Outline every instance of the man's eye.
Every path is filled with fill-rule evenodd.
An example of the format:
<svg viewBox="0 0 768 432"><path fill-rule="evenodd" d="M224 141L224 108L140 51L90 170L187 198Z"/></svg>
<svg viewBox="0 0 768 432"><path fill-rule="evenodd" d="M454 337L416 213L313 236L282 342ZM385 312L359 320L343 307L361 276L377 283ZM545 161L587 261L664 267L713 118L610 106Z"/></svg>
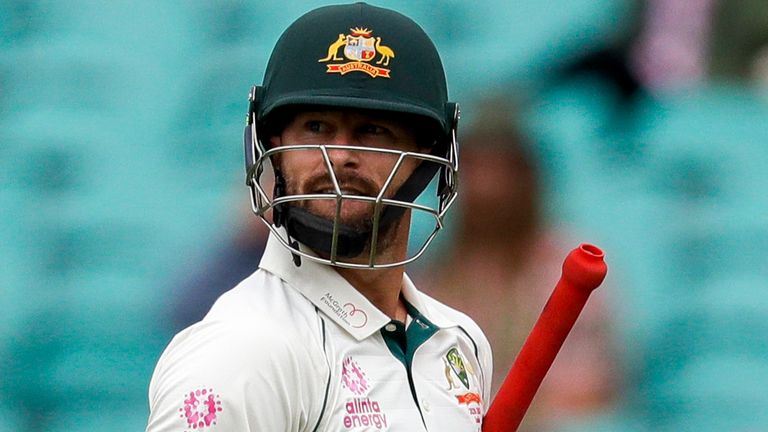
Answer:
<svg viewBox="0 0 768 432"><path fill-rule="evenodd" d="M306 123L306 127L308 131L314 132L318 133L323 131L324 129L322 122L318 121L309 121Z"/></svg>
<svg viewBox="0 0 768 432"><path fill-rule="evenodd" d="M361 128L363 133L375 135L381 135L387 133L388 131L389 130L384 127L373 124L368 124L370 125L366 125Z"/></svg>

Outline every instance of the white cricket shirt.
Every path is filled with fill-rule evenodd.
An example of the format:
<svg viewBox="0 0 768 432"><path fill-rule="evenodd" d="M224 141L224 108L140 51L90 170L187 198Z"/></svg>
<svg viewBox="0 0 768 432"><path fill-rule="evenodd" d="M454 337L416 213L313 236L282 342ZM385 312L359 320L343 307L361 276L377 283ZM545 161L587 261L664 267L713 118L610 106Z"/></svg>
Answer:
<svg viewBox="0 0 768 432"><path fill-rule="evenodd" d="M204 319L176 335L158 361L149 389L150 411L147 432L194 431L214 432L413 431L480 431L482 418L488 408L492 367L490 344L473 320L418 291L406 275L403 282L403 295L408 305L410 319L407 327L383 314L331 267L302 258L300 267L295 266L291 253L270 236L259 270L218 299Z"/></svg>

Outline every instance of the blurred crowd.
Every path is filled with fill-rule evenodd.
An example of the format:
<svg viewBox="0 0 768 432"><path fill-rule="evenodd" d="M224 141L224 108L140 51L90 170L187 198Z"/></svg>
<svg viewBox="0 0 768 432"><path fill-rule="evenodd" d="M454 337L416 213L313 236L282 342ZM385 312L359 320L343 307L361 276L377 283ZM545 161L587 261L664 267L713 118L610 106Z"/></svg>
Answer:
<svg viewBox="0 0 768 432"><path fill-rule="evenodd" d="M768 425L768 327L768 193L768 7L763 0L589 0L464 2L447 0L434 4L391 0L384 5L409 14L433 36L446 64L451 98L462 104L459 200L433 249L408 271L425 292L471 315L488 335L494 350L494 392L499 386L559 276L563 258L582 241L605 249L610 274L588 305L542 387L520 431L755 431ZM284 26L319 3L308 0L291 4L229 0L218 2L67 2L0 0L0 419L0 432L143 430L147 414L146 389L157 357L175 332L202 318L215 299L257 268L267 231L250 213L243 179L241 135L247 88L261 79L266 58Z"/></svg>

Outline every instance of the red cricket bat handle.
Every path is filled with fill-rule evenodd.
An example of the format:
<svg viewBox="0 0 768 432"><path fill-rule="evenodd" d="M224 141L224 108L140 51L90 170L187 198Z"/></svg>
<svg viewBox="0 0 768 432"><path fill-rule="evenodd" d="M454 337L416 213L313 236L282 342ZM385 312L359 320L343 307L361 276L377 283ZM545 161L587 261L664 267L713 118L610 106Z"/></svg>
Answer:
<svg viewBox="0 0 768 432"><path fill-rule="evenodd" d="M583 308L591 292L601 284L607 272L603 251L594 245L583 244L571 252L564 261L562 275L530 334L526 340L512 367L484 418L482 432L512 432L517 430L533 398L562 345Z"/></svg>

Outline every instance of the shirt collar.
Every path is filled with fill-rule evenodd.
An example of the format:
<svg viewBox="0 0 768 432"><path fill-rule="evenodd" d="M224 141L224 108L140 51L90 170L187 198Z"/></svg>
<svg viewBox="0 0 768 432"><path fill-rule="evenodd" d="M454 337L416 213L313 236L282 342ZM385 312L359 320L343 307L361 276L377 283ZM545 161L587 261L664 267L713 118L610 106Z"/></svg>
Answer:
<svg viewBox="0 0 768 432"><path fill-rule="evenodd" d="M436 326L440 328L446 328L458 326L456 322L448 317L439 310L434 301L426 301L427 297L417 289L407 274L404 274L402 292L404 299L409 303L420 313L427 319Z"/></svg>
<svg viewBox="0 0 768 432"><path fill-rule="evenodd" d="M362 295L330 266L307 259L302 259L299 268L294 264L291 252L281 244L275 234L271 232L260 264L261 268L276 275L301 293L319 309L358 340L362 340L370 336L392 320L379 310ZM302 245L300 247L303 252L312 253Z"/></svg>
<svg viewBox="0 0 768 432"><path fill-rule="evenodd" d="M261 268L274 274L300 292L318 308L359 341L369 337L392 320L377 308L329 265L323 264L307 259L302 259L299 268L294 264L291 252L283 246L275 234L271 232L260 264ZM434 307L430 307L408 276L404 274L402 292L405 299L432 323L441 328L457 325ZM312 254L310 250L301 245L301 251Z"/></svg>

